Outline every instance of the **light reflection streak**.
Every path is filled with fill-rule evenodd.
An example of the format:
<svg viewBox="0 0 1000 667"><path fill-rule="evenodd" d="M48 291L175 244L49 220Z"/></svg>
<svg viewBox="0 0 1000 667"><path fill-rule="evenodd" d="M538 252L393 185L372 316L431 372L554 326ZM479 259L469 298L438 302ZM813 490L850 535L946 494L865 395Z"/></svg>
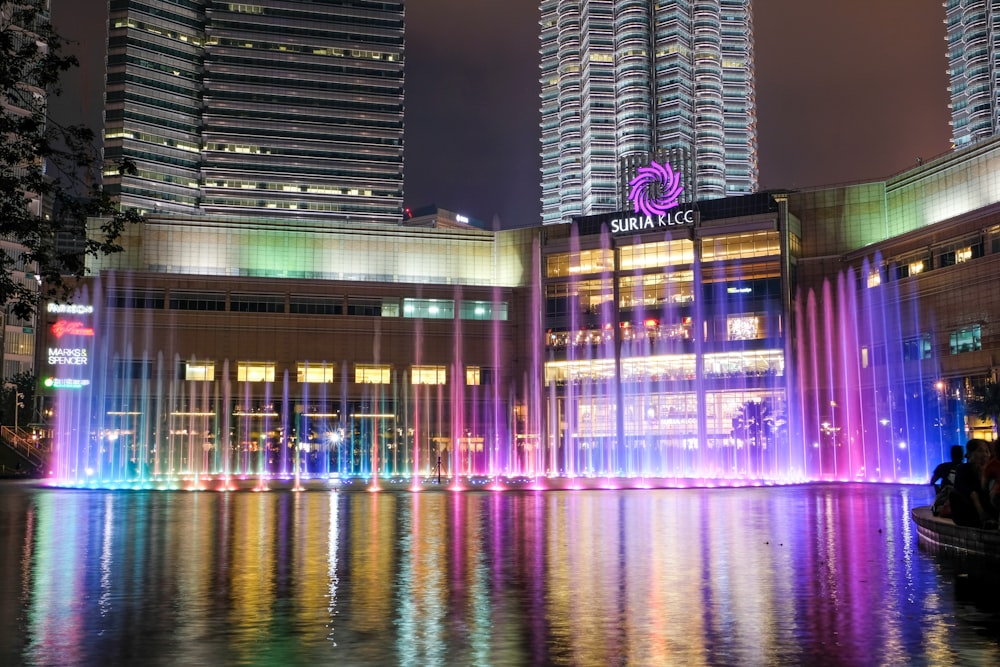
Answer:
<svg viewBox="0 0 1000 667"><path fill-rule="evenodd" d="M102 616L107 615L110 610L110 601L112 590L112 553L114 533L114 514L113 497L109 495L105 500L104 515L100 561L100 584L101 592L98 602L99 609Z"/></svg>
<svg viewBox="0 0 1000 667"><path fill-rule="evenodd" d="M339 493L329 493L327 510L329 515L327 538L327 562L328 596L327 610L328 622L326 639L333 647L337 646L339 587L340 583L338 571L339 536L340 530Z"/></svg>

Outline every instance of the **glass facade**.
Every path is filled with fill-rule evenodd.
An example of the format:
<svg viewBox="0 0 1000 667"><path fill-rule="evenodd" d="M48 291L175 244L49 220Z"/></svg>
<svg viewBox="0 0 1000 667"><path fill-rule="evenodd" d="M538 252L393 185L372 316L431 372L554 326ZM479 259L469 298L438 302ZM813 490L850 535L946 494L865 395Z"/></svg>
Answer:
<svg viewBox="0 0 1000 667"><path fill-rule="evenodd" d="M544 0L540 3L542 224L567 223L574 217L625 209L620 186L619 160L668 154L688 155L698 170L684 186L693 200L755 192L758 178L753 30L751 0L676 1L667 3L617 2L610 0Z"/></svg>
<svg viewBox="0 0 1000 667"><path fill-rule="evenodd" d="M997 87L997 78L1000 74L1000 48L996 36L1000 20L1000 6L989 0L947 0L944 4L946 13L947 49L952 137L953 147L960 148L996 135L1000 126L1000 94Z"/></svg>
<svg viewBox="0 0 1000 667"><path fill-rule="evenodd" d="M617 236L606 231L553 240L543 250L547 270L544 282L546 351L543 379L551 402L548 441L557 444L556 464L559 474L601 475L613 468L617 474L663 476L709 474L720 476L775 475L787 464L788 380L786 357L786 305L792 290L780 229L787 229L779 212L758 216L752 229L707 221L667 232ZM580 230L599 228L580 219Z"/></svg>
<svg viewBox="0 0 1000 667"><path fill-rule="evenodd" d="M315 220L399 223L402 213L403 159L403 81L404 51L402 2L322 2L210 3L203 0L111 0L110 12L105 131L105 186L122 204L146 211L267 216ZM136 174L119 175L116 164L127 157L137 165Z"/></svg>

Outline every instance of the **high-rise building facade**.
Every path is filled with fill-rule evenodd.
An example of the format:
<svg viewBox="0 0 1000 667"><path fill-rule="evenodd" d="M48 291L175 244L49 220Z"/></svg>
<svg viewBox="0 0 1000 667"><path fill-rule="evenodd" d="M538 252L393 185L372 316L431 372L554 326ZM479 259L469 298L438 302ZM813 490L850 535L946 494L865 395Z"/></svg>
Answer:
<svg viewBox="0 0 1000 667"><path fill-rule="evenodd" d="M327 221L398 223L401 219L403 183L403 118L404 2L345 0L217 2L213 0L111 0L105 119L105 185L124 205L149 211L317 219ZM115 165L126 157L134 162L138 173L120 176Z"/></svg>
<svg viewBox="0 0 1000 667"><path fill-rule="evenodd" d="M751 0L544 0L541 4L541 102L542 224L568 222L574 217L623 209L622 184L624 163L682 155L687 163L686 200L745 194L755 191L758 178L753 38Z"/></svg>
<svg viewBox="0 0 1000 667"><path fill-rule="evenodd" d="M1000 128L1000 44L996 37L1000 28L1000 4L992 0L945 0L948 51L950 104L953 147L959 148L979 140L994 136Z"/></svg>

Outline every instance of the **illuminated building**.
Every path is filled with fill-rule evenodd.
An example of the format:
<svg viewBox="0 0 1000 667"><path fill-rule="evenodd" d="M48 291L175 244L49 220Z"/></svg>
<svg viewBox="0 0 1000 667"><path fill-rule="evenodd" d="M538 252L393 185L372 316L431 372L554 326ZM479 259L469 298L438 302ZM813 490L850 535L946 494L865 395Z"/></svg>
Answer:
<svg viewBox="0 0 1000 667"><path fill-rule="evenodd" d="M540 3L542 224L567 223L576 216L605 213L625 208L623 185L635 164L665 159L685 169L685 202L754 193L758 176L752 16L750 0L729 0L658 2L613 2L609 0L544 0Z"/></svg>
<svg viewBox="0 0 1000 667"><path fill-rule="evenodd" d="M799 247L784 205L768 194L703 201L696 206L674 209L664 222L626 212L579 218L573 234L565 226L549 229L543 255L547 360L544 381L555 388L551 440L585 453L571 462L579 474L608 469L606 440L627 443L613 454L621 459L609 467L631 476L653 467L664 476L693 473L708 477L725 476L739 469L745 474L772 477L789 464L778 457L786 449L775 445L787 423L786 320L793 285L787 249Z"/></svg>
<svg viewBox="0 0 1000 667"><path fill-rule="evenodd" d="M972 143L996 135L1000 126L1000 92L996 80L1000 73L1000 46L996 38L1000 25L1000 6L989 0L945 0L944 5L946 13L947 47L951 120L953 145L958 149Z"/></svg>
<svg viewBox="0 0 1000 667"><path fill-rule="evenodd" d="M94 259L76 305L47 307L44 374L55 404L55 432L92 434L107 443L89 469L113 480L128 474L130 457L146 461L150 473L176 469L210 475L279 474L308 454L308 474L434 476L439 455L446 476L631 480L662 485L784 483L808 480L923 481L952 445L987 430L967 408L978 387L996 375L1000 294L993 287L1000 268L1000 140L992 138L884 181L796 192L764 193L678 204L655 216L626 211L578 218L574 224L488 232L470 227L332 226L319 230L280 218L233 225L229 218L153 217L123 237L124 253ZM60 478L83 484L76 458L61 461Z"/></svg>
<svg viewBox="0 0 1000 667"><path fill-rule="evenodd" d="M105 114L105 187L126 206L157 213L168 213L282 217L321 222L398 223L401 218L403 178L403 3L358 1L352 3L275 1L212 4L203 0L111 0ZM119 175L115 165L126 157L137 166L136 174Z"/></svg>

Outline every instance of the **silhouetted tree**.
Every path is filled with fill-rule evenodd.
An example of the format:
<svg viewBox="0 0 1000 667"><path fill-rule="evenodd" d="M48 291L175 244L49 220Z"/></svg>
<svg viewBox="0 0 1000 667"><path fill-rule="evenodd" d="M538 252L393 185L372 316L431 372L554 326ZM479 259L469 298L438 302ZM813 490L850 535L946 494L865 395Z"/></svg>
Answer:
<svg viewBox="0 0 1000 667"><path fill-rule="evenodd" d="M975 413L980 419L992 421L993 429L996 436L1000 420L1000 382L993 380L989 380L982 387L978 388L972 396L969 401L970 412Z"/></svg>
<svg viewBox="0 0 1000 667"><path fill-rule="evenodd" d="M74 56L60 52L67 42L50 25L43 0L0 0L0 189L0 237L18 246L0 254L0 304L6 304L17 317L28 318L37 304L37 286L20 282L12 271L35 264L50 298L66 298L65 276L80 277L85 273L85 256L121 251L116 242L127 224L142 220L137 210L121 211L99 186L87 187L86 183L99 183L100 160L91 129L81 125L61 126L48 115L48 98L60 94L60 75L79 64ZM56 244L57 232L68 229L85 230L87 218L102 218L98 235L82 239L82 251L62 251ZM135 173L134 164L121 164L120 170Z"/></svg>

